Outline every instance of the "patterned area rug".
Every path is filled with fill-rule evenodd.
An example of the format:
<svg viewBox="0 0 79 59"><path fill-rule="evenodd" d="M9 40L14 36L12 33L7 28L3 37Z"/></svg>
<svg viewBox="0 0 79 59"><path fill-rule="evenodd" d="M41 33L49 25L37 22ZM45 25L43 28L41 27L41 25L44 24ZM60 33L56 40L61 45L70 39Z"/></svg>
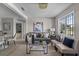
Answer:
<svg viewBox="0 0 79 59"><path fill-rule="evenodd" d="M44 50L43 46L42 45L38 46L34 45L31 50L36 51L40 51Z"/></svg>

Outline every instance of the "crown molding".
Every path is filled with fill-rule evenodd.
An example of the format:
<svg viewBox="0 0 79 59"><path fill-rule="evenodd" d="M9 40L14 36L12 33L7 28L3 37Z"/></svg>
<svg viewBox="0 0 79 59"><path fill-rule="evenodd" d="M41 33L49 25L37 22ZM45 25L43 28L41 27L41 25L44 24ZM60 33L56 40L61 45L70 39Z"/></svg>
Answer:
<svg viewBox="0 0 79 59"><path fill-rule="evenodd" d="M24 14L12 3L3 3L4 5L16 13L17 13L21 16L26 19L28 19L28 17Z"/></svg>

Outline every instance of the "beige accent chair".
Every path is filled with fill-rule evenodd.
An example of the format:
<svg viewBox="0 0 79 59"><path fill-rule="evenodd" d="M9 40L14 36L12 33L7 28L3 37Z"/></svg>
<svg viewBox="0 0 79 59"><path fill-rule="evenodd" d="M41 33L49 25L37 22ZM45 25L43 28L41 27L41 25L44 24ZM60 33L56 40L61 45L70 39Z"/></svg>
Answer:
<svg viewBox="0 0 79 59"><path fill-rule="evenodd" d="M28 34L27 37L27 41L29 42L26 42L26 53L29 54L30 54L30 51L32 47L32 45L31 36L30 38Z"/></svg>
<svg viewBox="0 0 79 59"><path fill-rule="evenodd" d="M13 36L9 34L5 34L7 35L4 35L4 37L6 41L8 46L12 44L16 45L15 40L16 42L16 34Z"/></svg>
<svg viewBox="0 0 79 59"><path fill-rule="evenodd" d="M1 49L5 48L4 42L5 44L4 40L4 36L2 31L0 31L0 44L1 48L0 46Z"/></svg>
<svg viewBox="0 0 79 59"><path fill-rule="evenodd" d="M4 36L0 36L0 44L1 48L2 48L6 47L4 45Z"/></svg>
<svg viewBox="0 0 79 59"><path fill-rule="evenodd" d="M74 40L73 47L74 48L70 48L65 45L61 42L55 41L57 40L52 40L51 43L52 43L56 50L57 52L57 50L62 54L60 55L71 54L78 55L79 49L79 45L78 47L79 43L79 40Z"/></svg>

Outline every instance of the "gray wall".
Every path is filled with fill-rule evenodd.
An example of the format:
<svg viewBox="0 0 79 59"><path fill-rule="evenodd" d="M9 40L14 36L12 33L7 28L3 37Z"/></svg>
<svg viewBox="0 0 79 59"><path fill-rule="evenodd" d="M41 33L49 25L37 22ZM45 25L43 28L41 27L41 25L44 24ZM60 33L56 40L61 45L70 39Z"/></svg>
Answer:
<svg viewBox="0 0 79 59"><path fill-rule="evenodd" d="M44 18L40 17L36 17L38 18L30 18L26 21L28 21L26 25L27 26L27 30L29 31L26 32L33 32L33 23L36 22L43 22L43 31L47 31L45 30L52 28L50 27L54 27L54 19L53 18L43 17Z"/></svg>

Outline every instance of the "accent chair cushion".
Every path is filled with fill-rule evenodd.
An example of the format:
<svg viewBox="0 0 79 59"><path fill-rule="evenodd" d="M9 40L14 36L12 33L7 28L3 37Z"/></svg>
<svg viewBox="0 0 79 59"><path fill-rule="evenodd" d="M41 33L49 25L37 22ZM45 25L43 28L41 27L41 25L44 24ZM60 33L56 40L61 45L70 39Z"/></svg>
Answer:
<svg viewBox="0 0 79 59"><path fill-rule="evenodd" d="M58 35L56 35L56 40L60 42L61 40L60 36Z"/></svg>
<svg viewBox="0 0 79 59"><path fill-rule="evenodd" d="M36 37L39 38L41 37L41 33L38 33Z"/></svg>
<svg viewBox="0 0 79 59"><path fill-rule="evenodd" d="M74 40L69 38L65 37L63 43L65 45L71 48L73 48L73 46Z"/></svg>

